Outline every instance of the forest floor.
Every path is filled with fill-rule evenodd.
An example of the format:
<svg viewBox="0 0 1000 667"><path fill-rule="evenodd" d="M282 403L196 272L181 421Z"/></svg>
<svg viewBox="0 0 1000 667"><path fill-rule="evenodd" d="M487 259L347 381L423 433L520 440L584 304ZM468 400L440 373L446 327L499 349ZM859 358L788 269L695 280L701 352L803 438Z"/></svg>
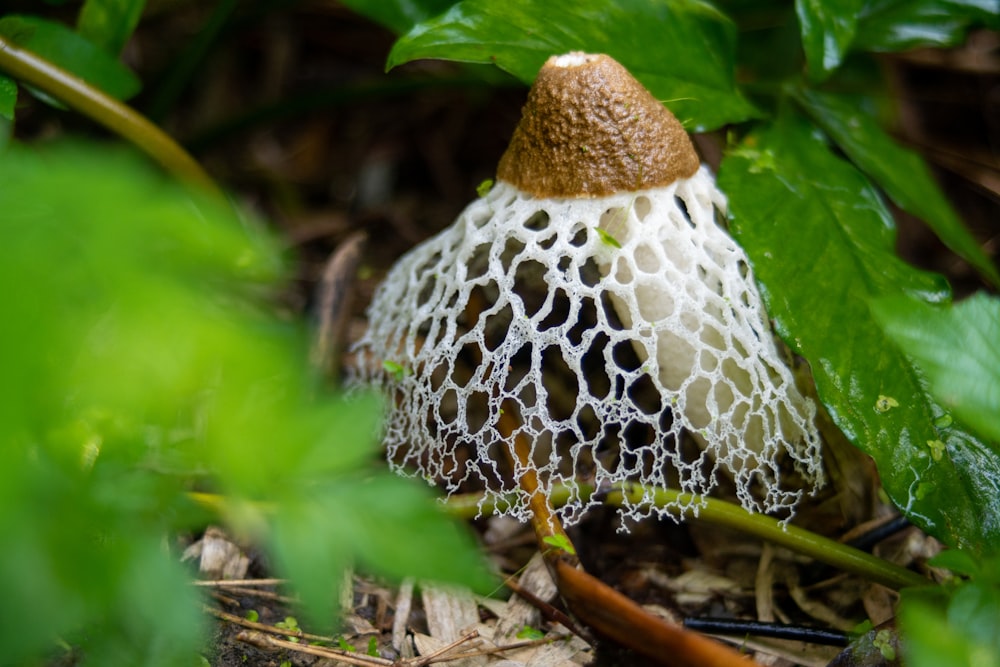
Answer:
<svg viewBox="0 0 1000 667"><path fill-rule="evenodd" d="M170 108L184 110L160 119L241 203L271 222L293 256L297 274L281 305L289 314L309 314L322 270L330 254L360 229L369 238L344 336L356 340L365 325L364 310L378 282L396 258L446 225L475 197L478 184L490 178L519 117L526 88L504 76L440 62L415 63L385 75L383 66L394 36L333 3L315 1L269 17L245 16L217 41L206 68ZM569 531L587 571L661 616L673 619L708 618L769 620L845 633L868 621L875 625L891 620L896 594L885 587L830 570L744 534L698 522L647 521L622 534L614 511L597 511ZM488 640L501 626L505 643L525 643L517 650L456 659L454 655L481 652L491 643L468 637L437 659L456 665L643 664L643 660L605 642L596 647L524 605L507 589L493 602L429 587L391 586L356 572L344 602L346 615L339 635L320 643L354 651L341 663L418 665L414 651L426 656L472 627ZM888 78L900 102L898 136L928 154L950 196L979 239L1000 243L1000 165L995 163L1000 137L1000 69L982 72L967 66L968 49L998 50L996 34L984 34L956 53L924 52L884 60ZM281 642L296 637L294 594L275 583L212 586L211 606L218 621L214 645L205 652L211 665L329 665L338 661L302 651L311 641ZM895 511L881 499L875 468L861 455L845 449L835 461L834 484L800 509L794 523L835 539L850 539L895 518ZM171 76L164 42L191 39L206 19L205 11L195 2L185 11L167 11L144 20L128 56L145 69ZM959 295L979 286L973 271L945 250L920 223L901 216L900 253L914 264L947 275ZM484 551L501 572L520 577L537 551L530 527L492 518L473 522ZM842 648L800 641L760 639L744 634L730 640L765 665L827 665ZM242 579L274 576L265 559L250 545L232 546L222 534L194 537L202 552L221 553ZM873 547L877 555L905 566L918 565L937 549L934 542L912 527L899 529ZM19 130L41 136L53 128L33 124L28 112ZM543 582L521 584L546 596L544 577L533 567L526 571ZM285 635L270 635L255 624L285 623ZM205 579L219 577L220 562L206 565ZM155 108L155 97L139 98L138 107ZM718 144L721 137L702 137L698 146ZM992 139L992 152L984 147L983 134Z"/></svg>

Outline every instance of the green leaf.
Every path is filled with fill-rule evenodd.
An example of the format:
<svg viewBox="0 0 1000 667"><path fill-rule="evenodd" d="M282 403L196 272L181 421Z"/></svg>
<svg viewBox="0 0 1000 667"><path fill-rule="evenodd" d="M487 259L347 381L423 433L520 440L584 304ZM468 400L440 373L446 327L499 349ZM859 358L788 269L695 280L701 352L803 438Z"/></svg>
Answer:
<svg viewBox="0 0 1000 667"><path fill-rule="evenodd" d="M0 286L6 315L0 333L0 518L6 542L0 553L0 645L9 664L48 663L55 637L79 643L92 664L177 665L201 647L202 629L195 588L185 584L187 573L163 545L164 536L195 527L185 492L197 482L229 494L224 505L230 523L268 537L264 508L274 507L274 530L270 535L276 559L301 585L301 597L324 625L332 622L344 567L356 561L395 577L408 573L481 583L487 578L469 538L414 481L370 471L382 406L371 394L342 398L318 395L316 379L306 364L308 343L300 328L267 315L261 297L280 274L279 252L258 227L241 218L222 201L205 201L166 182L137 159L102 146L22 148L14 144L0 155Z"/></svg>
<svg viewBox="0 0 1000 667"><path fill-rule="evenodd" d="M882 130L872 115L864 112L864 100L843 95L836 95L800 88L793 93L798 101L813 118L837 143L859 168L875 181L899 207L926 221L944 243L976 268L995 285L1000 286L1000 274L980 246L968 231L940 190L922 158L914 152L900 146Z"/></svg>
<svg viewBox="0 0 1000 667"><path fill-rule="evenodd" d="M621 249L622 247L621 243L613 236L602 228L598 227L595 228L600 239L603 244L612 248Z"/></svg>
<svg viewBox="0 0 1000 667"><path fill-rule="evenodd" d="M342 0L342 4L362 15L385 26L398 34L405 33L417 24L440 14L455 4L459 0L379 0L375 3L370 0Z"/></svg>
<svg viewBox="0 0 1000 667"><path fill-rule="evenodd" d="M0 117L4 118L11 122L14 118L14 112L17 100L17 84L10 78L0 74Z"/></svg>
<svg viewBox="0 0 1000 667"><path fill-rule="evenodd" d="M960 576L978 576L981 572L979 558L967 551L956 549L949 549L941 552L928 561L929 564L940 568L945 568Z"/></svg>
<svg viewBox="0 0 1000 667"><path fill-rule="evenodd" d="M493 589L497 583L474 548L467 528L442 512L442 507L428 490L387 472L379 472L366 478L355 475L349 479L338 479L330 485L330 507L350 507L352 511L338 516L342 538L351 545L359 562L376 572L397 579L408 576L426 580L459 582L485 593Z"/></svg>
<svg viewBox="0 0 1000 667"><path fill-rule="evenodd" d="M145 4L145 0L86 0L78 15L77 32L113 56L117 57L137 26Z"/></svg>
<svg viewBox="0 0 1000 667"><path fill-rule="evenodd" d="M388 68L423 57L478 63L493 63L526 83L531 83L548 57L576 50L609 54L621 63L680 119L690 131L704 131L754 116L756 112L737 90L734 79L735 27L726 17L707 4L696 0L678 0L668 3L657 0L626 0L610 3L599 0L464 0L442 15L419 24L397 42L388 57Z"/></svg>
<svg viewBox="0 0 1000 667"><path fill-rule="evenodd" d="M957 427L942 427L944 411L927 393L915 368L883 331L869 308L871 299L908 296L931 302L947 301L949 293L943 279L908 267L894 253L895 233L892 218L873 186L853 166L832 154L824 140L801 118L791 117L750 136L724 160L718 182L729 198L732 233L748 253L777 331L811 366L820 399L850 441L875 459L885 491L912 521L949 544L967 545L978 551L1000 538L1000 457ZM937 462L928 443L939 440L946 444L946 454Z"/></svg>
<svg viewBox="0 0 1000 667"><path fill-rule="evenodd" d="M868 0L860 14L854 44L855 49L867 51L886 52L902 51L922 46L950 47L961 44L970 28L980 25L995 29L1000 28L1000 17L995 0Z"/></svg>
<svg viewBox="0 0 1000 667"><path fill-rule="evenodd" d="M397 579L407 576L428 580L461 582L487 592L496 584L487 572L463 527L447 516L426 490L388 472L381 472L368 476L358 475L332 479L321 485L287 490L282 512L275 516L271 543L283 572L293 580L311 619L326 626L334 616L340 574L348 565L358 564L375 573Z"/></svg>
<svg viewBox="0 0 1000 667"><path fill-rule="evenodd" d="M957 305L945 308L936 308L921 302L909 300L878 301L874 305L874 312L888 334L917 365L926 377L932 394L960 420L984 437L1000 444L1000 299L978 294Z"/></svg>
<svg viewBox="0 0 1000 667"><path fill-rule="evenodd" d="M292 579L311 625L328 630L339 613L337 603L342 582L342 574L351 564L351 542L343 540L343 532L337 529L340 512L351 512L347 508L334 506L318 498L311 499L285 500L282 511L275 516L270 534L270 551L275 557L280 572Z"/></svg>
<svg viewBox="0 0 1000 667"><path fill-rule="evenodd" d="M1000 559L994 554L985 558L979 557L977 570L968 581L956 582L943 586L913 588L903 590L899 607L899 625L903 642L905 663L914 667L965 667L969 665L1000 665L1000 578Z"/></svg>
<svg viewBox="0 0 1000 667"><path fill-rule="evenodd" d="M542 541L555 549L563 551L575 556L576 554L575 548L566 535L562 534L545 536Z"/></svg>
<svg viewBox="0 0 1000 667"><path fill-rule="evenodd" d="M31 16L8 16L0 19L0 33L17 45L31 51L55 65L80 78L111 96L123 100L129 98L138 92L141 86L139 79L123 64L93 43L62 24Z"/></svg>
<svg viewBox="0 0 1000 667"><path fill-rule="evenodd" d="M795 5L802 36L802 41L809 69L810 80L822 81L840 65L854 37L858 12L865 0L796 0Z"/></svg>

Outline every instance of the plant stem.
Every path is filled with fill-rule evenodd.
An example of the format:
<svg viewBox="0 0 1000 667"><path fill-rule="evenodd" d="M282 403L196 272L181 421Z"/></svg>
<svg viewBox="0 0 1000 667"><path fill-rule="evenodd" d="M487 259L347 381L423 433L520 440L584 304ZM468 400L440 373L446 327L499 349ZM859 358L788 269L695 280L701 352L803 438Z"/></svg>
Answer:
<svg viewBox="0 0 1000 667"><path fill-rule="evenodd" d="M677 518L691 518L742 531L840 569L895 589L906 587L928 585L928 580L916 573L859 550L793 525L784 524L769 516L749 512L738 505L714 498L696 497L666 489L655 489L654 502L656 506L674 512ZM473 494L466 496L454 496L446 501L447 508L455 515L469 517L491 509L488 505L479 506L479 496ZM608 494L604 501L611 505L622 505L625 493L633 503L642 499L641 491L634 488L625 492L615 491ZM571 491L564 486L552 490L550 501L556 507L570 497ZM675 507L679 500L686 505L692 500L693 507L685 511ZM579 492L581 496L587 497L593 490L580 485Z"/></svg>
<svg viewBox="0 0 1000 667"><path fill-rule="evenodd" d="M222 193L212 179L190 155L157 126L131 108L28 50L18 47L0 36L0 68L15 78L48 94L128 140L149 155L167 171L183 181L220 197Z"/></svg>

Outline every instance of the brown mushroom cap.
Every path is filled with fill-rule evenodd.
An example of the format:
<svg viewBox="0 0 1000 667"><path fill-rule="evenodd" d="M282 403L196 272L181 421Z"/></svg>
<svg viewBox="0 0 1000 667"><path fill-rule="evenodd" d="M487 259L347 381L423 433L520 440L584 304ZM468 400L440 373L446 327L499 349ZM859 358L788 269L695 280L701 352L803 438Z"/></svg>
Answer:
<svg viewBox="0 0 1000 667"><path fill-rule="evenodd" d="M536 197L543 198L593 197L665 186L679 179L691 177L699 167L699 160L690 140L679 121L620 64L609 56L575 52L549 58L540 71L522 111L522 118L498 166L497 177Z"/></svg>

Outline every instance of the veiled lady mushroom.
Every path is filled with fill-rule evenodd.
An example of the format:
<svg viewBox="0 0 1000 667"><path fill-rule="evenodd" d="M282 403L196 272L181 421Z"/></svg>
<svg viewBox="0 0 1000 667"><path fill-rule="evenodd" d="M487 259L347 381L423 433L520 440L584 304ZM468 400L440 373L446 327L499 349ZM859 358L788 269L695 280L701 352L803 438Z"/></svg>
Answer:
<svg viewBox="0 0 1000 667"><path fill-rule="evenodd" d="M521 520L529 518L526 494L516 481L532 467L546 496L558 484L571 488L571 499L557 511L570 524L595 500L573 491L581 478L600 488L668 486L700 497L713 489L725 471L745 509L792 512L805 490L823 483L819 438L814 423L815 405L799 391L777 348L746 255L720 225L727 204L678 121L618 63L607 56L572 53L548 59L532 88L519 125L497 169L498 184L466 208L453 225L408 253L392 269L368 308L369 328L357 347L361 380L381 385L392 402L385 439L393 466L441 482L450 494L472 481L486 487L485 499ZM504 410L516 411L520 432L533 444L529 459L501 451L514 446L499 427ZM640 502L623 506L622 513L635 519L670 509L652 507L649 494ZM797 483L783 486L783 474L789 466L799 473ZM684 431L692 434L701 447L685 446ZM696 498L682 496L678 504L697 504Z"/></svg>

